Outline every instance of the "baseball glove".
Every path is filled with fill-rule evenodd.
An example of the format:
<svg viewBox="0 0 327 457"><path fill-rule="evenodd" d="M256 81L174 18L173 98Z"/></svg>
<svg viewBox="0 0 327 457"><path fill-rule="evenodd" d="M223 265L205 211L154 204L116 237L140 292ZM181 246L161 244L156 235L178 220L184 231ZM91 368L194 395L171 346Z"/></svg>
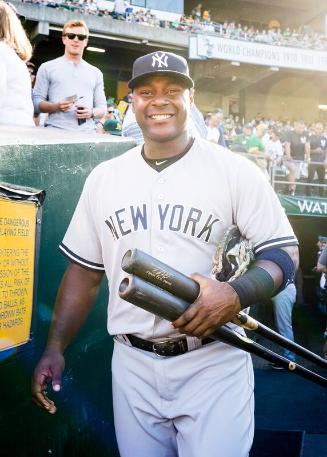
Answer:
<svg viewBox="0 0 327 457"><path fill-rule="evenodd" d="M213 260L212 277L222 282L228 281L232 281L238 277L245 273L254 258L252 247L252 243L241 235L237 225L231 225L226 231L218 245Z"/></svg>

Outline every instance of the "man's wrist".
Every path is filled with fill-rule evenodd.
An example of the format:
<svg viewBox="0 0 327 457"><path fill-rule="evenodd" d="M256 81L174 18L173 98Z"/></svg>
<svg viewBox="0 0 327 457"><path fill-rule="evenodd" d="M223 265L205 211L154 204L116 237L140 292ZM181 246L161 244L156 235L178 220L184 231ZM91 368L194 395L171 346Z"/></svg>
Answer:
<svg viewBox="0 0 327 457"><path fill-rule="evenodd" d="M225 285L229 287L230 291L231 294L232 292L233 298L233 302L236 313L238 313L243 309L241 303L240 298L237 292L234 287L233 288L231 282L224 282Z"/></svg>
<svg viewBox="0 0 327 457"><path fill-rule="evenodd" d="M65 350L68 345L68 343L56 338L50 338L47 342L44 352L45 353L59 353L64 354Z"/></svg>
<svg viewBox="0 0 327 457"><path fill-rule="evenodd" d="M274 291L274 281L267 271L260 267L252 266L244 275L228 283L235 291L238 295L241 309L244 309L256 303L259 303L265 301L271 297Z"/></svg>
<svg viewBox="0 0 327 457"><path fill-rule="evenodd" d="M48 356L52 354L59 354L64 355L65 349L60 346L46 346L46 347L43 354L46 356Z"/></svg>

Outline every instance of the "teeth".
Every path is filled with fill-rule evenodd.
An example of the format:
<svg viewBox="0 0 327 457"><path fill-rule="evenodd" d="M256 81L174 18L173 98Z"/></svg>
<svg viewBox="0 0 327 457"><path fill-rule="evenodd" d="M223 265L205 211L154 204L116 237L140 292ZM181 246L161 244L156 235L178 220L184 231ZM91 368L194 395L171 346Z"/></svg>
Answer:
<svg viewBox="0 0 327 457"><path fill-rule="evenodd" d="M163 120L167 119L171 117L171 115L165 114L158 114L156 115L151 115L150 117L155 120Z"/></svg>

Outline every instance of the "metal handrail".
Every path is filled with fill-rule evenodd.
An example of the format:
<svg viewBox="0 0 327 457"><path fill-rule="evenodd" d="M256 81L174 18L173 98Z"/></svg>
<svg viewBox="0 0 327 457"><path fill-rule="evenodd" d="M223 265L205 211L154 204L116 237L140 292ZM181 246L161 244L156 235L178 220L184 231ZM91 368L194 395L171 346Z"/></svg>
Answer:
<svg viewBox="0 0 327 457"><path fill-rule="evenodd" d="M245 157L250 160L262 159L267 161L267 172L269 176L271 184L274 190L278 193L278 190L276 189L276 185L295 185L305 189L305 188L309 187L316 188L327 188L327 184L318 184L314 182L304 182L299 180L295 181L289 181L287 178L287 174L285 174L285 180L280 180L275 178L276 174L276 170L280 169L280 165L276 163L276 161L263 158L262 153L236 151L234 150L234 152ZM292 159L292 163L303 163L317 165L323 165L323 163L311 160L310 161L298 160ZM281 159L285 162L288 162L285 156ZM286 164L281 163L287 168ZM327 168L325 173L327 176Z"/></svg>

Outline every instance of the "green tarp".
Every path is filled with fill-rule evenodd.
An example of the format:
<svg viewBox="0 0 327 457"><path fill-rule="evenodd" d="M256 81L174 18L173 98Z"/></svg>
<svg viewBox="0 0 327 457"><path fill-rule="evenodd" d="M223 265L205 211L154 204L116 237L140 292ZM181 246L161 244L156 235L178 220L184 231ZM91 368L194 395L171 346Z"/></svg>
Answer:
<svg viewBox="0 0 327 457"><path fill-rule="evenodd" d="M327 217L327 199L323 198L308 197L302 196L288 196L279 194L278 197L288 216L295 216L322 217Z"/></svg>

